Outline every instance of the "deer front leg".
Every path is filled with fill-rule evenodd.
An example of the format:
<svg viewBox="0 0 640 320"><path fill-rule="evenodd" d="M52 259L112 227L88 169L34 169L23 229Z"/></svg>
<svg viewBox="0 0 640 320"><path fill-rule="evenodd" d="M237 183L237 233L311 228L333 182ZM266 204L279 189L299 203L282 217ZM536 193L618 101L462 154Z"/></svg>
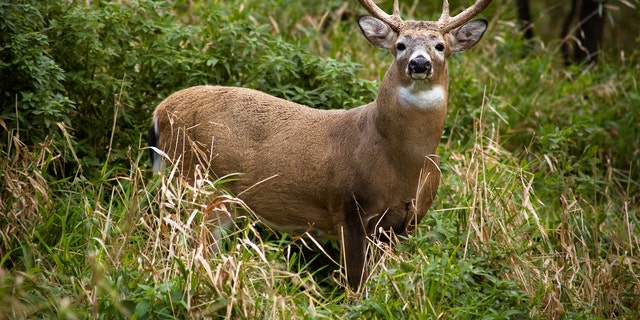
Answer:
<svg viewBox="0 0 640 320"><path fill-rule="evenodd" d="M358 291L360 287L366 280L368 276L365 264L366 256L366 246L367 238L359 219L356 219L355 223L350 223L347 220L343 225L339 227L341 253L343 258L348 283L352 290Z"/></svg>

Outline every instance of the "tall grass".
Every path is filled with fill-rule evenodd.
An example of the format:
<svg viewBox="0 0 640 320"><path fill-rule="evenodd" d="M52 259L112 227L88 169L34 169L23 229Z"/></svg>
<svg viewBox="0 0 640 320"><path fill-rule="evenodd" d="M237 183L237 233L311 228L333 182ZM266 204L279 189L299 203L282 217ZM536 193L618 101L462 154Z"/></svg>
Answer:
<svg viewBox="0 0 640 320"><path fill-rule="evenodd" d="M519 42L512 11L494 3L486 15L492 18L491 28L477 49L451 58L450 112L440 150L443 179L436 202L417 230L393 248L371 240L369 265L372 276L361 293L346 289L335 244L274 233L260 223L242 203L224 190L224 181L202 180L198 189L183 183L171 169L154 176L146 161L144 143L116 151L127 158L127 164L106 162L98 174L86 175L71 143L64 146L46 141L30 147L2 121L4 143L0 161L0 319L62 319L277 318L326 318L489 319L640 318L639 155L640 89L636 78L640 71L637 53L603 55L596 68L562 68L555 47L539 41L532 45ZM265 23L291 41L300 41L319 54L363 63L362 76L376 81L391 58L364 43L351 16L344 22L334 13L357 10L356 5L333 2L308 9L291 1L237 2L239 10L251 10L256 24ZM212 252L210 221L220 214L238 214L237 226L225 231L220 252ZM185 2L180 17L197 24L197 6ZM71 131L60 123L55 134L71 140ZM272 12L283 5L290 20L286 23ZM421 9L407 4L409 15ZM69 167L78 172L59 174Z"/></svg>

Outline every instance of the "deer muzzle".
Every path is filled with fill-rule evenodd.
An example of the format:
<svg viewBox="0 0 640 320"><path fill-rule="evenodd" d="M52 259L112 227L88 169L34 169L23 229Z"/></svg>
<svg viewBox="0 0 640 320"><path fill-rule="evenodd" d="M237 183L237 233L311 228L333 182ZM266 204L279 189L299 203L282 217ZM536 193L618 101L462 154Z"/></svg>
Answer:
<svg viewBox="0 0 640 320"><path fill-rule="evenodd" d="M431 62L427 58L422 55L420 55L410 60L408 67L409 75L414 79L418 79L422 80L426 78L431 75L432 71L432 66Z"/></svg>

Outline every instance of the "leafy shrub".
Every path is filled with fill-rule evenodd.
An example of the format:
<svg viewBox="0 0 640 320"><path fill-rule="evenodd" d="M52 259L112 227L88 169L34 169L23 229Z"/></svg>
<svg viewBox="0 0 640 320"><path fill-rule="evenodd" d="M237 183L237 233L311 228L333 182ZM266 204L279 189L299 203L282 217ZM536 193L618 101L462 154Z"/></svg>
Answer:
<svg viewBox="0 0 640 320"><path fill-rule="evenodd" d="M43 5L35 1L31 3L0 1L0 14L3 18L0 22L0 118L11 128L20 128L19 132L21 139L31 145L36 145L48 136L54 136L59 143L61 138L55 125L58 121L70 125L69 110L74 108L73 102L66 96L64 85L65 73L50 52L52 41L43 31L47 26L46 16L41 11Z"/></svg>

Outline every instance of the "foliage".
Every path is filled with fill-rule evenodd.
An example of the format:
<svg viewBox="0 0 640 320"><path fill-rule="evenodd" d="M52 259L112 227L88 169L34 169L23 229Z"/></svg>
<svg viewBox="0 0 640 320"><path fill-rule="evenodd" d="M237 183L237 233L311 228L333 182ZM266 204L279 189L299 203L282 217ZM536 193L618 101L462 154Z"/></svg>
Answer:
<svg viewBox="0 0 640 320"><path fill-rule="evenodd" d="M0 24L0 115L4 122L3 126L18 128L23 140L34 145L42 141L51 133L55 136L54 140L60 140L60 134L55 134L55 123L70 124L69 111L74 108L73 102L66 97L63 83L65 76L64 71L59 65L49 51L51 40L42 32L46 27L46 18L35 3L10 2L1 1L0 6L0 14L3 18Z"/></svg>
<svg viewBox="0 0 640 320"><path fill-rule="evenodd" d="M92 318L125 319L204 318L470 318L630 318L640 317L639 207L640 91L636 77L640 67L638 52L605 51L596 67L563 69L555 43L524 44L515 30L515 14L506 2L492 5L484 15L493 19L485 39L472 51L450 58L450 109L440 152L443 177L437 201L418 229L393 249L379 242L370 241L371 277L362 293L344 289L334 246L271 232L247 213L226 233L221 252L212 252L208 220L235 208L240 215L244 204L224 191L224 181L203 181L201 188L190 188L170 174L152 176L144 158L144 137L153 107L173 91L196 84L224 84L251 87L319 108L347 108L370 101L391 57L364 42L353 20L358 5L335 0L310 3L287 0L251 1L106 1L0 1L0 128L0 318ZM407 16L422 17L437 6L401 5Z"/></svg>

